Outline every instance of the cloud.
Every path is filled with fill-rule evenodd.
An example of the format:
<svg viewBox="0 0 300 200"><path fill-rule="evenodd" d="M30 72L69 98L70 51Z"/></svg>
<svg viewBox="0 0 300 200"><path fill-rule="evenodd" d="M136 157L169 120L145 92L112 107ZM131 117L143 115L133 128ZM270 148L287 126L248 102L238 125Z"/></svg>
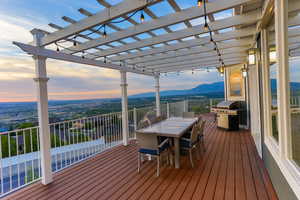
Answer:
<svg viewBox="0 0 300 200"><path fill-rule="evenodd" d="M83 16L76 10L81 7L87 8L93 12L98 11L104 7L98 5L96 0L86 2L66 0L57 1L55 0L44 0L41 4L41 0L19 1L2 0L0 7L0 88L0 102L7 101L31 101L36 99L36 90L34 81L32 80L35 76L35 67L33 59L12 44L12 40L26 43L32 41L32 36L29 31L34 28L40 28L48 31L52 29L46 25L52 21L59 25L64 26L69 24L59 19L62 15L71 16L76 20L80 20ZM99 98L120 97L120 74L118 71L59 61L47 59L47 71L50 79L48 83L49 95L49 99L78 99ZM161 86L162 90L171 89L180 89L191 88L200 83L211 82L216 78L216 73L207 74L207 73L198 72L193 75L186 73L179 75L170 75L161 79ZM145 92L154 91L154 81L153 77L139 75L128 73L128 93L133 94ZM121 1L119 0L112 0L112 5ZM178 28L182 28L183 24L174 25ZM47 9L49 5L52 9Z"/></svg>

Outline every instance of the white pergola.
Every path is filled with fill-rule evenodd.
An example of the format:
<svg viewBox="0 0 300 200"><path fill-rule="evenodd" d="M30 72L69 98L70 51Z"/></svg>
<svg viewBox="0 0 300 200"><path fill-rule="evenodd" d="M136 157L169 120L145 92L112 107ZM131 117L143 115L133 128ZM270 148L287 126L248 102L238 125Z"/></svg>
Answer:
<svg viewBox="0 0 300 200"><path fill-rule="evenodd" d="M197 0L195 0L193 7L182 9L175 0L123 0L120 4L112 5L107 0L96 0L105 8L95 14L83 8L77 10L85 17L78 21L66 16L61 18L70 25L63 27L50 22L49 26L57 30L51 33L38 29L31 30L34 41L27 44L13 42L24 51L34 56L36 71L36 80L38 91L38 110L40 131L42 174L42 183L47 184L52 182L49 123L48 114L48 103L46 61L47 58L111 69L120 71L121 80L123 141L124 145L128 145L128 131L127 84L126 76L128 72L154 77L155 81L156 101L156 110L158 117L160 113L159 77L161 73L174 72L220 67L219 52L226 67L234 65L247 63L248 50L252 48L264 22L268 17L269 10L268 6L273 0L218 0L206 1L207 12L201 7L197 7ZM167 3L174 10L170 14L159 17L157 13L151 10L152 5L158 6L162 3ZM193 25L193 20L203 21L206 13L214 40L217 44L219 53L215 52L215 47L210 40L209 32L203 23ZM143 22L134 20L131 16L143 12L151 19ZM289 34L295 38L295 42L291 42L290 46L296 45L300 35L300 27L292 30ZM133 25L125 29L112 21L121 19ZM300 9L300 0L294 0L294 5L288 9L292 12ZM300 25L299 16L290 16L292 25ZM173 31L170 27L177 24L182 25L182 29ZM231 16L221 18L223 12L232 12ZM106 26L113 31L109 33L103 32ZM142 39L137 35L148 34L148 38ZM163 30L164 34L157 34L155 30ZM53 49L56 44L60 51ZM127 39L134 41L129 43ZM62 47L61 43L67 45Z"/></svg>

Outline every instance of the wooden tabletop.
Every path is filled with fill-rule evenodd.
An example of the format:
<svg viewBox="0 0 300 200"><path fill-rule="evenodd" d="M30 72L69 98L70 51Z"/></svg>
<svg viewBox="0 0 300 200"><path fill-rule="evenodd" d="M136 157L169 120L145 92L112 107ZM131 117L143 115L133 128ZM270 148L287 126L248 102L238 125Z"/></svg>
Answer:
<svg viewBox="0 0 300 200"><path fill-rule="evenodd" d="M176 117L172 117L154 124L146 128L137 130L136 132L139 133L143 133L156 134L160 136L173 137L178 138L180 137L195 124L198 120L198 118L188 118Z"/></svg>

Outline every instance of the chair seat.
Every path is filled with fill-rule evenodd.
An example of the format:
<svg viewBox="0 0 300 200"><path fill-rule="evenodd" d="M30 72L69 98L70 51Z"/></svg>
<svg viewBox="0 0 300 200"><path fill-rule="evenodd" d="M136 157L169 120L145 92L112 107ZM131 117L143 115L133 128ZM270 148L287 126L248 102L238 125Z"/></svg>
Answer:
<svg viewBox="0 0 300 200"><path fill-rule="evenodd" d="M192 144L189 138L182 137L180 140L180 147L183 148L190 148L194 145L197 144L198 141L197 141L193 143Z"/></svg>
<svg viewBox="0 0 300 200"><path fill-rule="evenodd" d="M170 147L170 145L168 142L166 143L161 147L157 149L159 150L153 149L140 148L139 151L140 153L154 155L158 155L165 150Z"/></svg>

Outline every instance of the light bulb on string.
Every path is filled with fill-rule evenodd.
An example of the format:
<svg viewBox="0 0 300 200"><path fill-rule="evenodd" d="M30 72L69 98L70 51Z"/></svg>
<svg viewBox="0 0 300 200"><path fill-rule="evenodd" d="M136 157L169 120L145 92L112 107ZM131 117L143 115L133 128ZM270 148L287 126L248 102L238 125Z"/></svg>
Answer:
<svg viewBox="0 0 300 200"><path fill-rule="evenodd" d="M84 53L86 52L82 51L82 55L81 58L84 59L85 58Z"/></svg>
<svg viewBox="0 0 300 200"><path fill-rule="evenodd" d="M209 31L208 24L206 21L204 25L204 29L207 33L208 29Z"/></svg>
<svg viewBox="0 0 300 200"><path fill-rule="evenodd" d="M59 52L60 50L56 42L55 43L56 47L56 51Z"/></svg>
<svg viewBox="0 0 300 200"><path fill-rule="evenodd" d="M104 23L104 28L103 37L106 38L107 36L106 29L106 25Z"/></svg>
<svg viewBox="0 0 300 200"><path fill-rule="evenodd" d="M141 11L140 20L142 24L144 22L145 18L143 11L142 9Z"/></svg>
<svg viewBox="0 0 300 200"><path fill-rule="evenodd" d="M77 46L76 36L77 37L76 35L74 38L73 45L76 46Z"/></svg>
<svg viewBox="0 0 300 200"><path fill-rule="evenodd" d="M203 0L198 0L197 4L199 6L197 7L202 7L203 3Z"/></svg>

